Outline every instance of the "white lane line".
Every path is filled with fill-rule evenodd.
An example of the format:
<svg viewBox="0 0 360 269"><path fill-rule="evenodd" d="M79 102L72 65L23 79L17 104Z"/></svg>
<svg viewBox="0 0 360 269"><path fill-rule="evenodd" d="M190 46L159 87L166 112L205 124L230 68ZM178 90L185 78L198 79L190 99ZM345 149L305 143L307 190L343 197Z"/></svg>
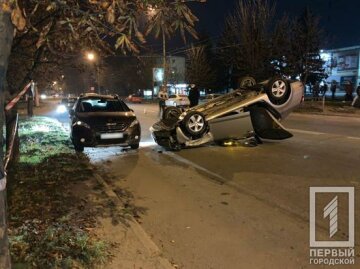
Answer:
<svg viewBox="0 0 360 269"><path fill-rule="evenodd" d="M297 129L287 129L288 131L293 132L308 134L317 135L326 135L327 133L320 132L310 131L303 130Z"/></svg>
<svg viewBox="0 0 360 269"><path fill-rule="evenodd" d="M316 135L331 135L339 137L343 137L347 139L358 140L360 140L360 137L347 136L331 133L320 132L310 131L303 130L297 129L286 129L289 130L291 132L301 133L305 134Z"/></svg>
<svg viewBox="0 0 360 269"><path fill-rule="evenodd" d="M221 182L222 182L229 181L220 175L209 170L205 168L178 155L172 152L169 152L167 151L162 153L182 163L186 164L195 168L215 178Z"/></svg>
<svg viewBox="0 0 360 269"><path fill-rule="evenodd" d="M350 136L346 137L347 139L360 140L360 137L353 137Z"/></svg>
<svg viewBox="0 0 360 269"><path fill-rule="evenodd" d="M145 114L149 112L152 113L159 113L159 111L157 111L149 109L144 108L143 113Z"/></svg>

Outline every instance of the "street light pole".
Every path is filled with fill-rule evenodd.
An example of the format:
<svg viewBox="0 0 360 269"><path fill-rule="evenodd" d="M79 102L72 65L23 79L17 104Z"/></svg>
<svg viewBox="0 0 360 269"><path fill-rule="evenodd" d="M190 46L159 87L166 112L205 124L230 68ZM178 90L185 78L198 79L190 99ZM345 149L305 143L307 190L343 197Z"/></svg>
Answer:
<svg viewBox="0 0 360 269"><path fill-rule="evenodd" d="M167 84L168 80L167 75L167 67L166 50L166 36L164 31L162 32L163 44L163 90L167 91Z"/></svg>
<svg viewBox="0 0 360 269"><path fill-rule="evenodd" d="M99 67L97 62L97 58L95 54L96 53L91 52L87 52L86 56L87 60L93 64L94 73L94 91L99 93L100 95L99 78Z"/></svg>

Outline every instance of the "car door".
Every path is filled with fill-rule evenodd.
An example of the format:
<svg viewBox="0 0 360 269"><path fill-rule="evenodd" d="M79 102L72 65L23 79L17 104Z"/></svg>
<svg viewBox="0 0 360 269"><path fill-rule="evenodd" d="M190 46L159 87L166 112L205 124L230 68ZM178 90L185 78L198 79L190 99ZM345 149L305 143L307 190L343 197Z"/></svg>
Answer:
<svg viewBox="0 0 360 269"><path fill-rule="evenodd" d="M213 119L209 121L210 131L214 137L215 142L216 141L228 139L240 139L245 137L249 132L253 131L252 123L249 112L245 112L241 109L230 112L220 117Z"/></svg>

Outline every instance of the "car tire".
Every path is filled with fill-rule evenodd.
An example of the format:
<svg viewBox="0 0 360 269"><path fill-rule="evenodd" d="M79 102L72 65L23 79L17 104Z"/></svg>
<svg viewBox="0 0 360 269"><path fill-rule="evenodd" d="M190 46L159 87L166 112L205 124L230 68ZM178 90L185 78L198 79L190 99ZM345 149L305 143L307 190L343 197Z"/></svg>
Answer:
<svg viewBox="0 0 360 269"><path fill-rule="evenodd" d="M82 145L80 145L76 143L72 144L74 145L74 148L76 152L83 152L84 150L84 146Z"/></svg>
<svg viewBox="0 0 360 269"><path fill-rule="evenodd" d="M289 83L284 79L280 78L274 78L269 81L269 82L266 88L266 92L271 102L275 105L281 105L287 102L290 96L291 91Z"/></svg>
<svg viewBox="0 0 360 269"><path fill-rule="evenodd" d="M178 120L178 119L181 114L182 113L180 109L176 107L170 107L172 106L165 108L163 114L162 119L167 120Z"/></svg>
<svg viewBox="0 0 360 269"><path fill-rule="evenodd" d="M131 149L133 149L134 150L139 148L139 143L135 144L130 145Z"/></svg>
<svg viewBox="0 0 360 269"><path fill-rule="evenodd" d="M238 82L239 88L243 88L250 87L256 85L256 81L253 77L249 76L244 76L246 77L241 77Z"/></svg>
<svg viewBox="0 0 360 269"><path fill-rule="evenodd" d="M195 111L190 111L184 118L182 121L182 129L189 135L196 138L200 138L207 130L208 125L205 119L205 117L202 113Z"/></svg>

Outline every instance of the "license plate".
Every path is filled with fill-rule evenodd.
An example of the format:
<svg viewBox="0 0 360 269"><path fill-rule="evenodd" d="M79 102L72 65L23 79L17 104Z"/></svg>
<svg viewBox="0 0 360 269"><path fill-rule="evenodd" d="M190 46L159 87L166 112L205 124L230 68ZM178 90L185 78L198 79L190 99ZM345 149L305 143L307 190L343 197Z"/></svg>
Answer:
<svg viewBox="0 0 360 269"><path fill-rule="evenodd" d="M105 134L101 134L100 137L102 139L116 139L123 138L123 133L103 133Z"/></svg>

